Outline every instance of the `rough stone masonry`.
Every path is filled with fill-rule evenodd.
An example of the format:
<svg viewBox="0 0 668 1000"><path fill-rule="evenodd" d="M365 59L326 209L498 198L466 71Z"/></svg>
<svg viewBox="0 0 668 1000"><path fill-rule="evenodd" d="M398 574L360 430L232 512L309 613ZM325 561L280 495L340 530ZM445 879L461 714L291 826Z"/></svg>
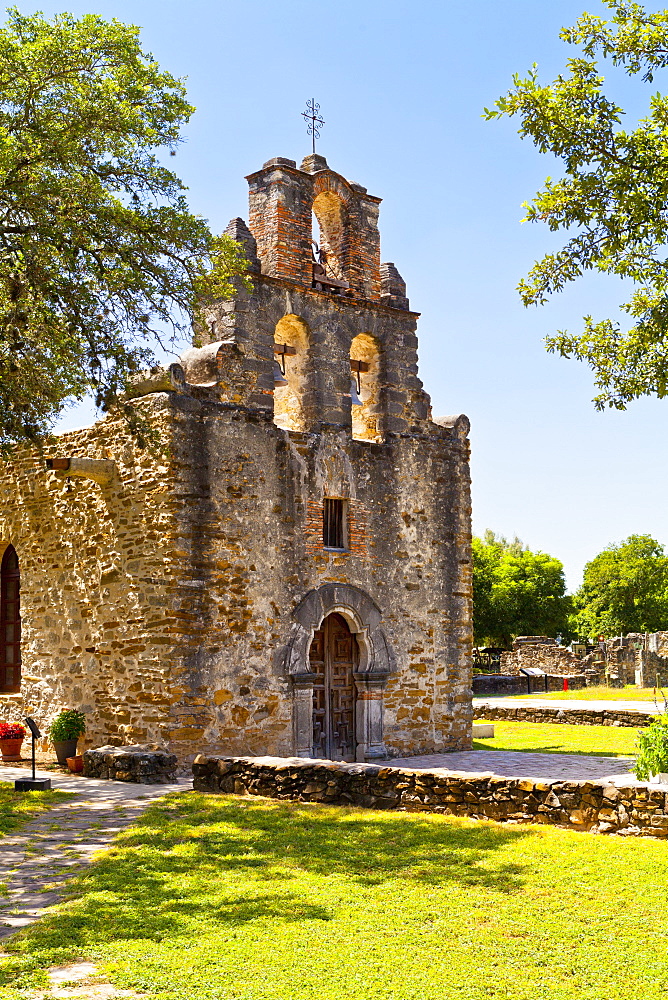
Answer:
<svg viewBox="0 0 668 1000"><path fill-rule="evenodd" d="M605 782L550 780L504 777L486 773L450 773L442 769L416 771L397 767L367 764L349 764L312 760L261 758L212 758L200 754L193 763L194 789L202 792L260 796L309 802L436 813L513 823L543 823L587 832L668 838L668 793L665 787L634 783L622 787Z"/></svg>
<svg viewBox="0 0 668 1000"><path fill-rule="evenodd" d="M302 164L276 157L250 176L250 225L236 218L228 231L245 246L253 289L214 305L179 364L145 375L128 393L159 433L163 446L155 453L140 447L115 415L82 430L65 433L46 451L19 449L0 468L0 558L6 566L2 620L20 644L2 643L0 718L17 719L29 712L43 726L63 707L81 709L88 720L87 745L155 743L187 762L202 748L210 753L291 755L364 761L394 755L468 748L471 740L471 577L468 419L461 415L434 420L417 371L417 314L409 309L405 286L394 264L381 264L377 198L330 169L322 156L308 156ZM8 595L18 571L20 575L20 621Z"/></svg>

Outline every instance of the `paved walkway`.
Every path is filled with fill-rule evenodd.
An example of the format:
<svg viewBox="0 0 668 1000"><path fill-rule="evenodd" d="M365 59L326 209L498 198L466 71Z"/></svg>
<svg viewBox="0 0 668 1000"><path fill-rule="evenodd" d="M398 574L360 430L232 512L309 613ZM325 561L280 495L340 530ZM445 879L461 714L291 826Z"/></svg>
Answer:
<svg viewBox="0 0 668 1000"><path fill-rule="evenodd" d="M6 895L0 896L0 939L38 919L48 907L60 900L64 883L78 874L91 860L94 853L106 847L119 832L130 824L156 799L172 791L183 791L193 786L190 780L168 785L143 785L41 772L37 771L38 777L51 777L52 788L75 793L70 801L60 804L26 824L18 833L0 839L0 881L6 889ZM0 780L9 781L26 776L25 769L0 766Z"/></svg>
<svg viewBox="0 0 668 1000"><path fill-rule="evenodd" d="M602 780L625 785L637 783L630 769L632 758L587 756L572 754L555 754L523 752L479 750L475 751L464 751L394 759L386 761L389 765L418 770L444 769L452 773L471 772L491 773L499 776L537 778L552 780Z"/></svg>
<svg viewBox="0 0 668 1000"><path fill-rule="evenodd" d="M579 710L637 711L650 715L656 714L657 710L653 702L627 700L622 701L612 700L550 699L537 697L485 696L473 698L473 708L488 704L495 707L510 707L514 708L525 707L548 708Z"/></svg>

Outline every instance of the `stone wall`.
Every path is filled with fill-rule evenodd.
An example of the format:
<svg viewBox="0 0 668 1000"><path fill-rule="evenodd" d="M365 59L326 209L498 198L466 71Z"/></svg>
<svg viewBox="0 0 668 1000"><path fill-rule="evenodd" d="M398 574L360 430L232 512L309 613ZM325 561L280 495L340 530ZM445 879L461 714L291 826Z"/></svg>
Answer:
<svg viewBox="0 0 668 1000"><path fill-rule="evenodd" d="M175 755L167 753L151 744L115 747L107 746L84 751L83 773L84 777L98 779L123 781L142 784L167 784L176 782L177 759Z"/></svg>
<svg viewBox="0 0 668 1000"><path fill-rule="evenodd" d="M252 758L217 758L198 756L193 765L194 789L201 792L260 795L273 798L372 808L436 813L515 823L543 823L582 831L668 838L668 789L643 785L620 787L588 781L541 781L529 778L507 778L484 774L448 774L441 770L419 771L375 765L356 765L300 759Z"/></svg>
<svg viewBox="0 0 668 1000"><path fill-rule="evenodd" d="M555 640L547 637L519 637L514 641L512 651L501 654L500 672L510 674L519 674L522 668L538 668L549 674L567 676L581 673L581 660L569 650L558 645Z"/></svg>
<svg viewBox="0 0 668 1000"><path fill-rule="evenodd" d="M570 675L545 675L545 677L535 677L513 674L473 674L473 697L522 695L532 693L538 695L547 691L562 691L564 680L567 680L570 688L575 690L587 686L587 680L584 674Z"/></svg>
<svg viewBox="0 0 668 1000"><path fill-rule="evenodd" d="M507 707L486 703L475 706L475 719L518 721L538 723L549 723L589 725L624 726L638 728L645 728L653 717L641 712L611 708L602 710L583 708L536 707L528 706Z"/></svg>
<svg viewBox="0 0 668 1000"><path fill-rule="evenodd" d="M32 715L43 731L62 708L76 708L86 713L87 731L83 744L169 739L177 724L172 713L183 683L178 670L180 621L188 612L192 571L173 562L176 534L168 455L153 456L137 446L119 421L110 418L93 427L61 435L50 453L24 448L0 465L0 553L11 541L17 550L21 572L22 678L20 694L0 694L0 718L13 722ZM46 469L46 456L52 453L113 461L113 477L105 487L89 479L69 478ZM170 418L167 396L151 399L150 410L155 429L163 432ZM165 670L166 660L175 663L174 671Z"/></svg>

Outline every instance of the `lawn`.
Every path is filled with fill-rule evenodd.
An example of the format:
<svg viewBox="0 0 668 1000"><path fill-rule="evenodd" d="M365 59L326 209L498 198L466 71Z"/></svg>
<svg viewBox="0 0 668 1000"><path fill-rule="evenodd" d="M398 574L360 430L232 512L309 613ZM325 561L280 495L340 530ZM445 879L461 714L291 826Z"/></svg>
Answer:
<svg viewBox="0 0 668 1000"><path fill-rule="evenodd" d="M34 792L16 792L12 783L0 782L0 837L15 832L25 823L39 814L70 798L70 793L58 791Z"/></svg>
<svg viewBox="0 0 668 1000"><path fill-rule="evenodd" d="M495 738L474 739L472 748L480 750L504 750L555 753L569 753L599 756L631 756L635 753L638 730L630 727L595 726L503 721L494 721Z"/></svg>
<svg viewBox="0 0 668 1000"><path fill-rule="evenodd" d="M4 943L1 998L15 1000L45 982L44 968L82 959L92 959L118 988L134 989L159 1000L467 1000L573 1000L646 1000L668 991L668 845L659 841L586 835L547 827L509 826L432 815L379 812L257 799L184 793L157 802L77 884L77 893L59 912Z"/></svg>
<svg viewBox="0 0 668 1000"><path fill-rule="evenodd" d="M654 702L655 698L654 688L639 688L632 685L628 685L622 688L611 688L603 686L597 687L589 687L581 689L543 693L543 692L513 696L519 699L576 700L633 701ZM659 704L663 709L663 699L659 693ZM665 692L668 698L668 687Z"/></svg>

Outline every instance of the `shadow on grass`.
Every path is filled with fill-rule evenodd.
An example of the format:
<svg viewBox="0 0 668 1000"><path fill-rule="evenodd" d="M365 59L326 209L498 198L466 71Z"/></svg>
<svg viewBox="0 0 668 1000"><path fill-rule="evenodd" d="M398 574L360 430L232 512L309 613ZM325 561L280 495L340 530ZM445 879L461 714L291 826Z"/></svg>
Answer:
<svg viewBox="0 0 668 1000"><path fill-rule="evenodd" d="M134 826L120 835L113 848L72 884L71 899L65 907L5 943L8 950L22 953L23 958L0 973L0 984L17 983L28 962L55 963L69 960L107 941L180 938L189 924L223 929L261 919L283 922L330 920L330 909L318 903L318 891L333 878L346 896L372 891L388 883L430 886L451 883L476 889L482 887L506 894L522 890L524 866L494 862L494 853L530 833L525 829L423 816L180 792L152 805Z"/></svg>
<svg viewBox="0 0 668 1000"><path fill-rule="evenodd" d="M485 741L473 740L472 744L473 750L483 750L491 752L499 751L503 752L562 754L577 756L598 757L608 758L613 761L618 760L633 760L633 752L611 754L609 749L593 750L578 749L561 745L551 745L532 747L520 747L508 746L504 747L488 745Z"/></svg>

